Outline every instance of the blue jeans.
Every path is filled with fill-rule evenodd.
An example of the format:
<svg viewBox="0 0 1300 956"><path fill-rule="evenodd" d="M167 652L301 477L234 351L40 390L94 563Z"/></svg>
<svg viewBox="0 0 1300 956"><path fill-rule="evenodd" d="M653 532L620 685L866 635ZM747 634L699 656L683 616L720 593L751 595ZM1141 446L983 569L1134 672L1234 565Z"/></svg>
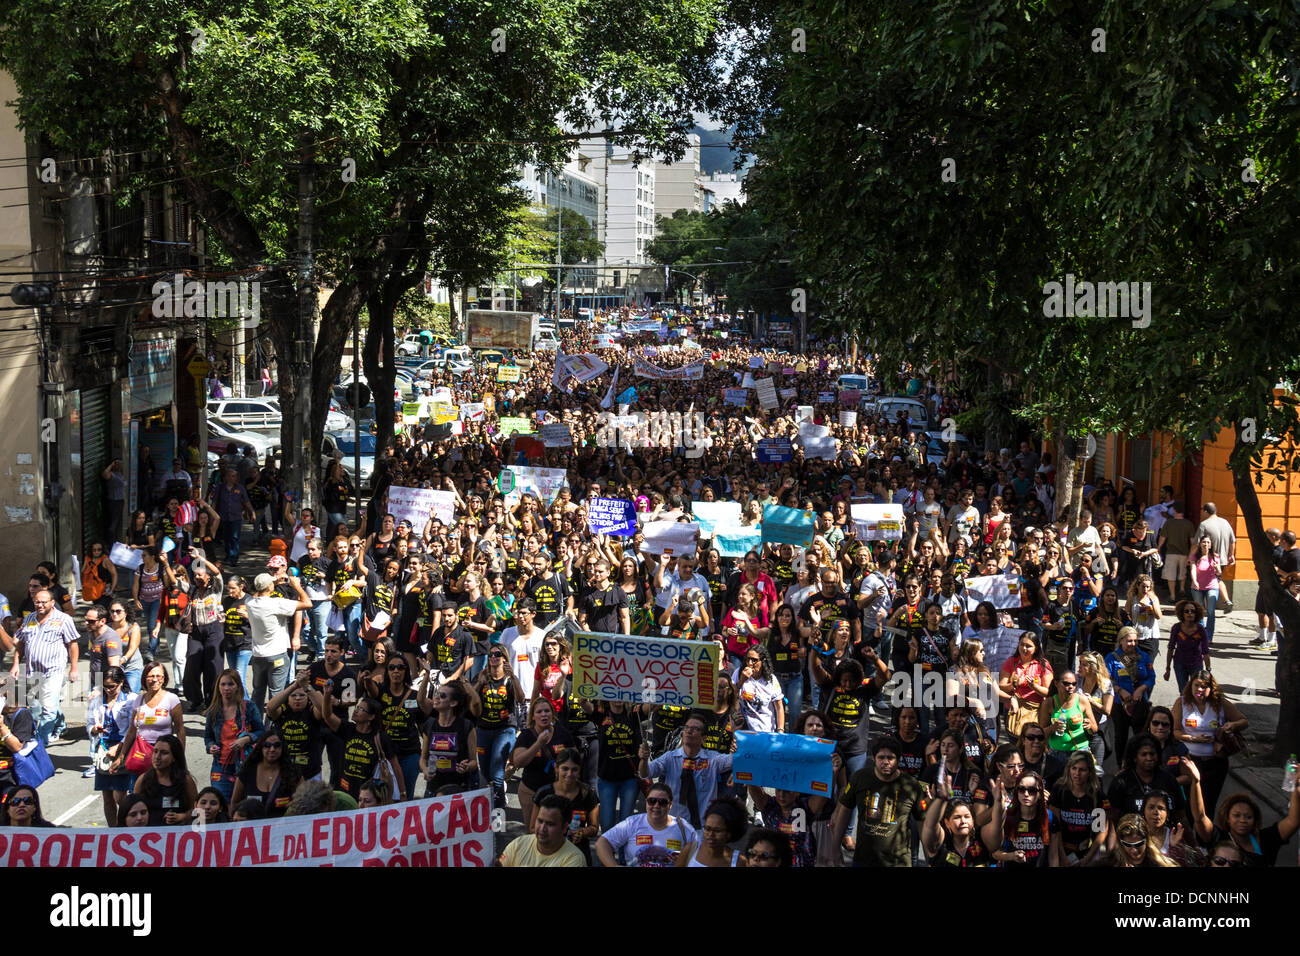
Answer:
<svg viewBox="0 0 1300 956"><path fill-rule="evenodd" d="M1212 642L1215 628L1215 612L1219 592L1217 588L1209 590L1192 589L1193 599L1205 609L1205 627L1208 640Z"/></svg>
<svg viewBox="0 0 1300 956"><path fill-rule="evenodd" d="M615 825L633 814L637 798L640 792L639 779L635 776L623 781L608 781L598 778L597 785L599 804L599 824L602 831L607 831Z"/></svg>
<svg viewBox="0 0 1300 956"><path fill-rule="evenodd" d="M346 523L346 515L341 512L327 512L327 521L326 541L330 540L335 536L335 532L340 525Z"/></svg>
<svg viewBox="0 0 1300 956"><path fill-rule="evenodd" d="M868 753L863 753L850 757L844 758L844 762L847 779L851 780L854 774L865 767L868 760ZM852 813L846 833L850 835L854 835L856 831L857 813L856 808Z"/></svg>
<svg viewBox="0 0 1300 956"><path fill-rule="evenodd" d="M143 662L141 654L137 652L132 659L129 665L124 666L123 668L128 686L133 693L139 693L141 689L143 666Z"/></svg>
<svg viewBox="0 0 1300 956"><path fill-rule="evenodd" d="M226 666L237 671L246 696L249 694L248 675L248 669L251 658L251 648L239 651L226 653Z"/></svg>
<svg viewBox="0 0 1300 956"><path fill-rule="evenodd" d="M234 767L222 764L217 756L212 758L209 784L223 794L228 801L230 800L237 777L233 771Z"/></svg>
<svg viewBox="0 0 1300 956"><path fill-rule="evenodd" d="M288 683L291 656L289 651L285 651L276 656L251 658L253 685L249 698L260 710L265 710L266 701L283 691Z"/></svg>
<svg viewBox="0 0 1300 956"><path fill-rule="evenodd" d="M318 658L324 655L325 640L329 635L327 623L332 604L329 599L322 599L313 603L305 618L302 636L303 640L303 647L312 649Z"/></svg>
<svg viewBox="0 0 1300 956"><path fill-rule="evenodd" d="M1173 666L1179 693L1181 694L1188 680L1193 673L1201 668L1192 668L1175 662Z"/></svg>
<svg viewBox="0 0 1300 956"><path fill-rule="evenodd" d="M415 783L420 774L419 765L420 751L409 754L398 756L398 763L402 770L405 795L405 800L412 800L414 795ZM398 795L394 795L394 800L399 799Z"/></svg>
<svg viewBox="0 0 1300 956"><path fill-rule="evenodd" d="M362 619L362 602L358 600L348 608L344 609L345 629L350 646L356 651L364 655L366 650L359 636Z"/></svg>
<svg viewBox="0 0 1300 956"><path fill-rule="evenodd" d="M787 675L776 675L785 699L786 726L791 729L802 711L804 689L804 678L802 673Z"/></svg>
<svg viewBox="0 0 1300 956"><path fill-rule="evenodd" d="M227 562L236 563L240 554L240 536L242 528L242 515L238 518L222 519L221 529L223 542L225 547Z"/></svg>
<svg viewBox="0 0 1300 956"><path fill-rule="evenodd" d="M161 599L142 603L138 624L141 630L141 641L147 645L148 652L151 657L156 653L159 643L158 633L160 628L158 621L161 604Z"/></svg>
<svg viewBox="0 0 1300 956"><path fill-rule="evenodd" d="M518 730L513 727L505 727L494 730L479 727L476 733L480 778L489 780L494 794L494 806L505 808L505 788L504 777L506 764L513 749Z"/></svg>

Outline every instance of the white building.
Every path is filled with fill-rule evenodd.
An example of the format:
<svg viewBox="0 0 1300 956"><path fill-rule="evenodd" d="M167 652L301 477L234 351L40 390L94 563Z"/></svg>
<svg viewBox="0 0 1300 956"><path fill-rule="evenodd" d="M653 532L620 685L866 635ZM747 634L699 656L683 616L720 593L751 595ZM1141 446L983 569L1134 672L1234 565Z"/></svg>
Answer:
<svg viewBox="0 0 1300 956"><path fill-rule="evenodd" d="M605 246L605 265L636 263L644 261L645 248L654 236L656 169L653 163L634 164L629 149L599 140L584 140L579 146L580 156L588 161L590 175L603 187L603 199L597 220L597 235Z"/></svg>
<svg viewBox="0 0 1300 956"><path fill-rule="evenodd" d="M657 216L670 217L680 209L701 212L705 210L700 168L700 140L697 134L690 134L688 148L682 159L673 163L655 163L655 212Z"/></svg>
<svg viewBox="0 0 1300 956"><path fill-rule="evenodd" d="M730 201L740 204L744 204L745 198L743 187L744 172L738 174L734 172L715 172L710 174L702 180L702 188L710 194L707 200L706 211Z"/></svg>

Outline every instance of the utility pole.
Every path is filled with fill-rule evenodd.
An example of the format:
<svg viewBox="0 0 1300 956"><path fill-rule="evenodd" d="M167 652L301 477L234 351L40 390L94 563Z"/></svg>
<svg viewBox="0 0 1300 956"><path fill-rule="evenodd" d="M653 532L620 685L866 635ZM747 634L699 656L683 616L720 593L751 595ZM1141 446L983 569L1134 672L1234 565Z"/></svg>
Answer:
<svg viewBox="0 0 1300 956"><path fill-rule="evenodd" d="M353 408L354 424L354 526L359 529L361 525L361 507L362 475L360 461L360 431L361 411L364 404L361 400L360 363L359 309L354 316L352 333L353 341L352 374L352 384L356 397ZM377 417L379 404L373 397Z"/></svg>
<svg viewBox="0 0 1300 956"><path fill-rule="evenodd" d="M310 133L304 130L300 135L300 155L298 201L298 320L290 363L294 373L293 408L281 410L293 417L293 447L284 449L285 453L298 462L297 473L290 469L290 488L299 493L298 508L313 508L314 452L311 437L311 404L312 358L317 301L313 284L314 262L315 178L313 149Z"/></svg>
<svg viewBox="0 0 1300 956"><path fill-rule="evenodd" d="M563 209L562 205L557 205L557 238L556 261L556 281L555 304L556 322L558 327L561 298L562 281L561 277L562 249L562 217Z"/></svg>

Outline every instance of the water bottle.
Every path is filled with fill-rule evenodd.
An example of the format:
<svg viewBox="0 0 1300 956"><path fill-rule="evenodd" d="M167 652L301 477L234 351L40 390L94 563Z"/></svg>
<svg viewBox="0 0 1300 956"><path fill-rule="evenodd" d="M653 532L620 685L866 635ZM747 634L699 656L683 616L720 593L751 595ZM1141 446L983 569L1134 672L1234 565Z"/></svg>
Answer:
<svg viewBox="0 0 1300 956"><path fill-rule="evenodd" d="M1288 793L1293 792L1296 786L1297 778L1297 771L1300 770L1300 761L1297 761L1297 757L1294 753L1289 756L1286 764L1282 784L1283 791Z"/></svg>

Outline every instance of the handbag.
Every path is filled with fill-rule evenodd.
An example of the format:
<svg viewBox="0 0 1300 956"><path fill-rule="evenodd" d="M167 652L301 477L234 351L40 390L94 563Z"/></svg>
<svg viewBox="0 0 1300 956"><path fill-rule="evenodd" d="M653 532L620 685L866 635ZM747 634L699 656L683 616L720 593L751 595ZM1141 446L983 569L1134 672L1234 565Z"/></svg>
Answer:
<svg viewBox="0 0 1300 956"><path fill-rule="evenodd" d="M36 788L54 775L54 767L43 744L38 737L33 736L14 756L14 773L17 783Z"/></svg>
<svg viewBox="0 0 1300 956"><path fill-rule="evenodd" d="M1018 737L1025 726L1037 723L1037 708L1023 703L1016 711L1007 714L1007 732L1014 739Z"/></svg>
<svg viewBox="0 0 1300 956"><path fill-rule="evenodd" d="M361 591L356 587L352 585L345 585L344 587L337 589L332 599L336 607L342 608L346 608L350 607L358 601L362 596Z"/></svg>
<svg viewBox="0 0 1300 956"><path fill-rule="evenodd" d="M191 634L194 627L194 617L193 602L189 601L181 613L176 622L176 630L182 634Z"/></svg>
<svg viewBox="0 0 1300 956"><path fill-rule="evenodd" d="M1215 758L1227 758L1240 752L1250 757L1250 749L1244 738L1239 731L1224 731L1220 730L1215 736L1213 747Z"/></svg>
<svg viewBox="0 0 1300 956"><path fill-rule="evenodd" d="M125 769L132 774L141 775L152 767L152 755L155 744L144 739L137 733L130 752L125 762Z"/></svg>

